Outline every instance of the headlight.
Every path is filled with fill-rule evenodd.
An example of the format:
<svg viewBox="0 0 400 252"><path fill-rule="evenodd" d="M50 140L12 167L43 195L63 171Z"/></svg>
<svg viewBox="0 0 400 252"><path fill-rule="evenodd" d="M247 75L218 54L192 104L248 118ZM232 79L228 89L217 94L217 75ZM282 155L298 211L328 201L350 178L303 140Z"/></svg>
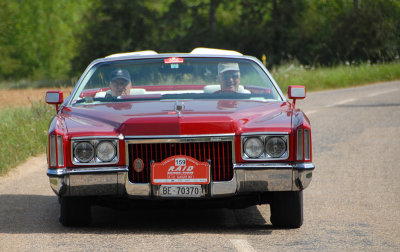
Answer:
<svg viewBox="0 0 400 252"><path fill-rule="evenodd" d="M109 141L102 141L97 145L96 152L96 157L102 161L105 162L109 162L113 160L116 155L116 149L114 145Z"/></svg>
<svg viewBox="0 0 400 252"><path fill-rule="evenodd" d="M289 135L285 133L272 133L268 134L256 133L254 134L248 133L241 136L242 146L241 144L242 149L241 152L243 160L260 161L285 160L289 158Z"/></svg>
<svg viewBox="0 0 400 252"><path fill-rule="evenodd" d="M267 155L271 156L269 157L277 158L281 157L286 151L286 144L284 140L280 137L274 136L272 137L267 137L266 140L265 148Z"/></svg>
<svg viewBox="0 0 400 252"><path fill-rule="evenodd" d="M247 139L244 144L244 151L247 156L251 158L258 158L264 151L263 143L259 138L253 137Z"/></svg>
<svg viewBox="0 0 400 252"><path fill-rule="evenodd" d="M78 138L72 139L72 163L75 165L81 165L85 166L92 165L113 164L117 164L119 161L118 150L119 152L118 143L119 143L117 139L111 139L108 137L98 137L100 138L87 137L86 139L82 137L83 138Z"/></svg>
<svg viewBox="0 0 400 252"><path fill-rule="evenodd" d="M79 142L75 147L74 151L74 155L75 157L79 162L86 163L92 160L94 156L94 149L93 145L89 142Z"/></svg>

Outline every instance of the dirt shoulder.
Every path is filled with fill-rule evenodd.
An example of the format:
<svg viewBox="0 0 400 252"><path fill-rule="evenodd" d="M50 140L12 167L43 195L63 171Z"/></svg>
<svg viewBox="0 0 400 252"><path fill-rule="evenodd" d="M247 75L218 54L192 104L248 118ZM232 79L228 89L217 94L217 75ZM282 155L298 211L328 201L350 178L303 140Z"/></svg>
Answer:
<svg viewBox="0 0 400 252"><path fill-rule="evenodd" d="M45 172L46 170L46 158L46 154L44 153L38 154L40 155L30 157L25 161L17 166L13 168L7 173L3 175L0 175L0 192L4 192L1 189L4 184L11 183L15 180L18 180L22 178L29 178L33 173L40 172Z"/></svg>

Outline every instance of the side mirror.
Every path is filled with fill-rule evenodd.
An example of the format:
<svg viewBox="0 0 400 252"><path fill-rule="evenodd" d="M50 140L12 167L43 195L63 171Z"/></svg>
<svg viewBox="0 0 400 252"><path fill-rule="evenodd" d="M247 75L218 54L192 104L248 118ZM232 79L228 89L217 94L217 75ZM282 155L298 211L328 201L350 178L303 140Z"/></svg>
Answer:
<svg viewBox="0 0 400 252"><path fill-rule="evenodd" d="M55 104L56 106L56 110L58 111L59 104L60 105L63 101L63 92L61 91L47 91L46 94L46 103L51 104Z"/></svg>
<svg viewBox="0 0 400 252"><path fill-rule="evenodd" d="M288 95L289 99L293 99L293 108L295 107L296 99L304 99L306 96L306 90L305 86L296 86L292 85L288 87Z"/></svg>

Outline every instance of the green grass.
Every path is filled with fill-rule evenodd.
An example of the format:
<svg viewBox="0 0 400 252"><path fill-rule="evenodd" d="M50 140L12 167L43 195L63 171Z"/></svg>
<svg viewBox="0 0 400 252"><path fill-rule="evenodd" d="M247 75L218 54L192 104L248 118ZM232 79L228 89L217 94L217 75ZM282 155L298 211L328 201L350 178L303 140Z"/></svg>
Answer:
<svg viewBox="0 0 400 252"><path fill-rule="evenodd" d="M308 68L294 64L282 66L271 71L271 73L283 92L286 92L289 85L305 85L308 91L324 90L329 89L343 88L377 82L383 81L398 80L400 79L400 62L394 62L396 63L377 64L373 65L369 64L353 65L345 65L329 68L325 67L317 68Z"/></svg>
<svg viewBox="0 0 400 252"><path fill-rule="evenodd" d="M11 168L16 166L31 156L33 156L45 152L47 137L48 124L52 116L55 115L55 108L44 103L36 103L29 107L13 108L0 110L0 137L1 141L0 148L0 175L3 175L8 172Z"/></svg>

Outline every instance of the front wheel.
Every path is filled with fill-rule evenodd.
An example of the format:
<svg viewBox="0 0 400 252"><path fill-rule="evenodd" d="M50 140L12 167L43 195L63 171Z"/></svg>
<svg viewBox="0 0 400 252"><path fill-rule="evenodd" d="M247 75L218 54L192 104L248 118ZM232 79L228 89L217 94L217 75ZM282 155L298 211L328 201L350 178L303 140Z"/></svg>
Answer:
<svg viewBox="0 0 400 252"><path fill-rule="evenodd" d="M271 203L270 202L271 217L270 219L273 226L281 228L299 228L303 223L303 191L289 191L287 192L274 192Z"/></svg>
<svg viewBox="0 0 400 252"><path fill-rule="evenodd" d="M60 200L61 207L60 210L60 216L59 220L62 225L67 226L85 226L91 224L91 207L90 203L87 198L79 197L61 197Z"/></svg>

